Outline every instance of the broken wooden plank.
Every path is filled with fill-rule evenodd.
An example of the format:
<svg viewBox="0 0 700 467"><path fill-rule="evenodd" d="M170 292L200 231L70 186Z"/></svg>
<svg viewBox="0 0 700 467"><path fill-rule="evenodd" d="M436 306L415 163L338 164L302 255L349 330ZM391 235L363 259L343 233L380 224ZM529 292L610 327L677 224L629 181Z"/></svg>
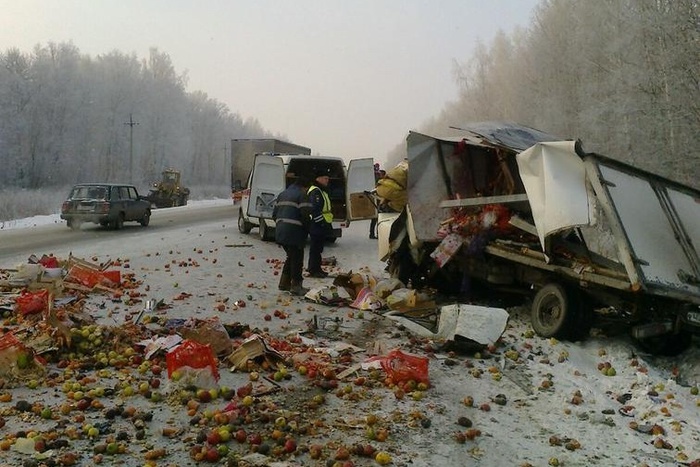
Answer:
<svg viewBox="0 0 700 467"><path fill-rule="evenodd" d="M519 194L515 195L495 196L449 200L440 201L439 207L444 208L474 206L478 206L490 204L501 204L517 202L527 201L528 199L526 194Z"/></svg>
<svg viewBox="0 0 700 467"><path fill-rule="evenodd" d="M358 371L362 368L362 364L355 364L337 374L337 379L341 380L352 374L357 372Z"/></svg>
<svg viewBox="0 0 700 467"><path fill-rule="evenodd" d="M524 220L519 217L514 215L509 221L510 224L517 228L538 237L536 226Z"/></svg>

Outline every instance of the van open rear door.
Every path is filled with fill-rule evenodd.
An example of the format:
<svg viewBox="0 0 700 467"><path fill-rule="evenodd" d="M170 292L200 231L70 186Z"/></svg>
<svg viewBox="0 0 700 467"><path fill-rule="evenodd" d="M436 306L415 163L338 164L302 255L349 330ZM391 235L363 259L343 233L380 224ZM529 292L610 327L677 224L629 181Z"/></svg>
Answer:
<svg viewBox="0 0 700 467"><path fill-rule="evenodd" d="M351 160L348 166L347 179L346 200L346 204L348 208L347 217L348 221L368 219L372 218L376 216L376 210L374 204L368 197L365 192L369 192L375 188L374 162L372 158L364 158Z"/></svg>
<svg viewBox="0 0 700 467"><path fill-rule="evenodd" d="M263 155L256 155L250 182L250 196L247 211L248 217L263 218L272 218L272 213L277 196L285 189L285 181L283 160L279 157Z"/></svg>

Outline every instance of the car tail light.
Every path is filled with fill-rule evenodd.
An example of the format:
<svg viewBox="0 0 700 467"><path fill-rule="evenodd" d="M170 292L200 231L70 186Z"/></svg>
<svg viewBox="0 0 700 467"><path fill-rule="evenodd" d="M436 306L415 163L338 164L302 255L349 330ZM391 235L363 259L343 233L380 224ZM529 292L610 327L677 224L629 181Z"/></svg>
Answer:
<svg viewBox="0 0 700 467"><path fill-rule="evenodd" d="M101 213L108 213L110 209L110 203L108 202L101 202L103 203L99 203L96 207L97 208L96 210Z"/></svg>
<svg viewBox="0 0 700 467"><path fill-rule="evenodd" d="M70 206L70 204L68 201L64 201L61 208L61 212L64 213L68 211Z"/></svg>

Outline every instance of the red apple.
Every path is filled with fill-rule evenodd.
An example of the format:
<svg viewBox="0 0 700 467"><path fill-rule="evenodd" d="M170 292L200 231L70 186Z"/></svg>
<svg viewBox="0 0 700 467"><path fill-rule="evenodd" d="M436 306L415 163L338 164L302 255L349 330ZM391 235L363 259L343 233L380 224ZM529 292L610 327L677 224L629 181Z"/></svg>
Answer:
<svg viewBox="0 0 700 467"><path fill-rule="evenodd" d="M348 449L344 447L339 447L336 451L334 455L334 459L337 460L348 460L350 456L350 453Z"/></svg>
<svg viewBox="0 0 700 467"><path fill-rule="evenodd" d="M236 392L237 396L240 398L242 398L252 393L253 386L252 383L249 383L244 386L238 388Z"/></svg>
<svg viewBox="0 0 700 467"><path fill-rule="evenodd" d="M131 356L130 359L131 364L137 366L141 364L144 360L142 356L137 354Z"/></svg>
<svg viewBox="0 0 700 467"><path fill-rule="evenodd" d="M221 437L218 431L210 431L207 435L207 439L206 437L207 442L211 445L217 445L221 443Z"/></svg>
<svg viewBox="0 0 700 467"><path fill-rule="evenodd" d="M213 462L212 463L216 462L220 459L220 455L217 449L212 447L208 449L205 455L205 459L209 462Z"/></svg>
<svg viewBox="0 0 700 467"><path fill-rule="evenodd" d="M287 453L291 453L297 450L297 444L295 440L290 438L291 439L287 439L284 445L284 451Z"/></svg>
<svg viewBox="0 0 700 467"><path fill-rule="evenodd" d="M82 411L86 410L90 407L91 403L91 400L87 398L82 398L76 403L76 407L77 409Z"/></svg>
<svg viewBox="0 0 700 467"><path fill-rule="evenodd" d="M38 439L35 441L34 448L36 452L42 453L46 451L46 442L42 439Z"/></svg>

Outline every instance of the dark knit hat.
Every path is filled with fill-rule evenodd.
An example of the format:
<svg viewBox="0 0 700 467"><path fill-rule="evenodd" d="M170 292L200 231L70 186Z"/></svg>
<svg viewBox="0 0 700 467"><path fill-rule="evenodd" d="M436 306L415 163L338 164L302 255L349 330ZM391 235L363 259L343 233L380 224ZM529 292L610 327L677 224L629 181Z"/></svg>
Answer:
<svg viewBox="0 0 700 467"><path fill-rule="evenodd" d="M299 175L297 179L297 183L301 185L301 186L308 187L312 185L315 179L311 174L307 172L308 173L303 173Z"/></svg>

